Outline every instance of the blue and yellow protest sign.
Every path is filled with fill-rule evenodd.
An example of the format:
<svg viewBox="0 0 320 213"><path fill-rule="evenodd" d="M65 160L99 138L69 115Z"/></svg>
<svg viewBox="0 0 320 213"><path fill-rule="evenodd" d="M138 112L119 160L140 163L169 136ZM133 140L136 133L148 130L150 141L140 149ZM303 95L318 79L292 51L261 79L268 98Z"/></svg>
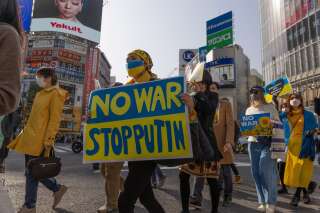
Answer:
<svg viewBox="0 0 320 213"><path fill-rule="evenodd" d="M168 79L107 89L96 90L91 93L89 104L90 118L87 122L84 132L85 143L84 144L84 163L101 162L133 161L140 160L192 158L192 150L187 112L185 104L181 101L180 96L185 90L184 77L177 77Z"/></svg>
<svg viewBox="0 0 320 213"><path fill-rule="evenodd" d="M270 117L270 113L262 113L264 114L248 115L243 115L241 116L240 127L241 135L242 137L255 136L272 136L272 131L273 131Z"/></svg>
<svg viewBox="0 0 320 213"><path fill-rule="evenodd" d="M292 92L292 87L288 78L286 77L282 77L280 78L275 80L265 86L265 98L268 103L271 103L272 101L272 97L274 96L278 97L282 97Z"/></svg>

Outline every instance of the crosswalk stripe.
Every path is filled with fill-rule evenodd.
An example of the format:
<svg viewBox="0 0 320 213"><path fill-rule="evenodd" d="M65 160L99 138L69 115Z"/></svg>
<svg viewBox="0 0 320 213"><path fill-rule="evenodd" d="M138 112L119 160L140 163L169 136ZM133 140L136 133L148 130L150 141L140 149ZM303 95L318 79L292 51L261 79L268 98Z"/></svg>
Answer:
<svg viewBox="0 0 320 213"><path fill-rule="evenodd" d="M55 147L54 150L55 148L55 152L60 153L66 153L68 152L59 148Z"/></svg>
<svg viewBox="0 0 320 213"><path fill-rule="evenodd" d="M57 148L65 151L72 152L72 149L68 147L58 146L55 147Z"/></svg>

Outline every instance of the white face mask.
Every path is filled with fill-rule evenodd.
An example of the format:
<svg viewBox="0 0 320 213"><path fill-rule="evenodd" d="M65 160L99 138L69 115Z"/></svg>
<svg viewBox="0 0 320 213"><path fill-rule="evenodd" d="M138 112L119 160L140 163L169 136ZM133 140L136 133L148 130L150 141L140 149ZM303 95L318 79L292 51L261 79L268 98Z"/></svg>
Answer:
<svg viewBox="0 0 320 213"><path fill-rule="evenodd" d="M301 105L301 101L299 99L293 98L295 99L290 100L290 105L294 107L299 107Z"/></svg>
<svg viewBox="0 0 320 213"><path fill-rule="evenodd" d="M45 83L43 77L36 77L36 83L37 83L39 87L44 88L45 87Z"/></svg>

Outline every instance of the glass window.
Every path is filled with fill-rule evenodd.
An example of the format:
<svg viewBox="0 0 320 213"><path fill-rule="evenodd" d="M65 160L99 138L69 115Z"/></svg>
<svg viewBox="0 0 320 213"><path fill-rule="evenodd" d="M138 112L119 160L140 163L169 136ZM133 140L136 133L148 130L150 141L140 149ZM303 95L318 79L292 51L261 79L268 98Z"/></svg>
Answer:
<svg viewBox="0 0 320 213"><path fill-rule="evenodd" d="M307 18L303 20L304 32L304 41L305 43L309 42L310 39L309 34L309 28L308 19Z"/></svg>
<svg viewBox="0 0 320 213"><path fill-rule="evenodd" d="M298 50L295 54L295 58L296 70L296 74L298 75L302 73L301 70L301 66L300 62L301 62L299 51Z"/></svg>
<svg viewBox="0 0 320 213"><path fill-rule="evenodd" d="M319 57L319 47L318 43L314 43L313 46L314 60L315 64L315 68L318 68L320 66Z"/></svg>
<svg viewBox="0 0 320 213"><path fill-rule="evenodd" d="M293 48L296 48L298 45L298 36L297 25L296 25L292 28L293 30Z"/></svg>
<svg viewBox="0 0 320 213"><path fill-rule="evenodd" d="M310 46L312 45L308 46L306 51L307 55L306 54L308 65L308 71L312 71L314 67L313 65L313 61L312 58L313 60L312 53L312 46Z"/></svg>
<svg viewBox="0 0 320 213"><path fill-rule="evenodd" d="M317 34L320 38L320 12L319 10L316 14L316 19L315 23L316 25Z"/></svg>
<svg viewBox="0 0 320 213"><path fill-rule="evenodd" d="M302 72L306 72L307 70L308 65L307 67L307 61L305 57L306 51L306 49L304 48L300 50L301 64L301 66Z"/></svg>
<svg viewBox="0 0 320 213"><path fill-rule="evenodd" d="M312 15L312 17L311 15L309 19L310 23L310 29L311 39L314 40L315 40L316 36L316 26L315 19L315 15Z"/></svg>
<svg viewBox="0 0 320 213"><path fill-rule="evenodd" d="M297 26L298 32L298 44L299 46L303 44L303 38L304 30L303 23L301 22L299 22Z"/></svg>

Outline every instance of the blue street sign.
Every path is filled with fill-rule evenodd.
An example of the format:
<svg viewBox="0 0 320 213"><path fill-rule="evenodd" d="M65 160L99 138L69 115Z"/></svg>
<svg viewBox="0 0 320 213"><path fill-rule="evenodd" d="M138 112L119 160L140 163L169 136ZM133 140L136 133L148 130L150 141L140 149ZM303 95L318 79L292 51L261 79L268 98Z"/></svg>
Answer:
<svg viewBox="0 0 320 213"><path fill-rule="evenodd" d="M209 68L219 66L229 65L233 65L234 63L234 58L222 58L220 59L219 59L209 62L205 64L205 68Z"/></svg>
<svg viewBox="0 0 320 213"><path fill-rule="evenodd" d="M203 46L205 47L200 47L198 51L199 53L199 58L200 62L205 62L206 60L207 50L207 46Z"/></svg>
<svg viewBox="0 0 320 213"><path fill-rule="evenodd" d="M208 35L221 31L225 29L233 27L232 26L232 22L233 14L231 10L230 12L226 13L211 20L207 21L207 35Z"/></svg>

